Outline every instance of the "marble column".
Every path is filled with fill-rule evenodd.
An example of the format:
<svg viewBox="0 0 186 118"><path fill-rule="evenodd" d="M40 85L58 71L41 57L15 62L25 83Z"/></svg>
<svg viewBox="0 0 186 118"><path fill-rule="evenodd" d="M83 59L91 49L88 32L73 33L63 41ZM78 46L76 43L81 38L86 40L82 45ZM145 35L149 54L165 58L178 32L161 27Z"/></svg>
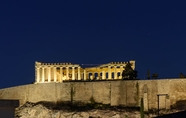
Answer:
<svg viewBox="0 0 186 118"><path fill-rule="evenodd" d="M66 80L69 80L69 67L67 65L66 70Z"/></svg>
<svg viewBox="0 0 186 118"><path fill-rule="evenodd" d="M54 82L56 82L57 78L56 67L52 68L54 69Z"/></svg>
<svg viewBox="0 0 186 118"><path fill-rule="evenodd" d="M123 66L120 66L120 76L122 74L123 70Z"/></svg>
<svg viewBox="0 0 186 118"><path fill-rule="evenodd" d="M122 78L123 66L120 66L120 75L119 79L123 79Z"/></svg>
<svg viewBox="0 0 186 118"><path fill-rule="evenodd" d="M112 79L111 74L111 66L108 66L108 79Z"/></svg>
<svg viewBox="0 0 186 118"><path fill-rule="evenodd" d="M64 81L63 80L63 67L60 67L60 82Z"/></svg>
<svg viewBox="0 0 186 118"><path fill-rule="evenodd" d="M52 68L48 67L48 82L51 82L51 69Z"/></svg>
<svg viewBox="0 0 186 118"><path fill-rule="evenodd" d="M37 68L37 78L36 82L39 83L40 81L40 68Z"/></svg>
<svg viewBox="0 0 186 118"><path fill-rule="evenodd" d="M114 79L117 79L117 70L116 72L117 66L114 66Z"/></svg>
<svg viewBox="0 0 186 118"><path fill-rule="evenodd" d="M42 67L42 82L46 81L45 80L44 74L45 76L44 72L44 69L46 68Z"/></svg>
<svg viewBox="0 0 186 118"><path fill-rule="evenodd" d="M75 67L72 67L72 80L75 80Z"/></svg>
<svg viewBox="0 0 186 118"><path fill-rule="evenodd" d="M86 79L86 70L84 68L84 77L83 77L85 81Z"/></svg>
<svg viewBox="0 0 186 118"><path fill-rule="evenodd" d="M106 79L105 76L105 71L103 69L102 74L102 79L105 80Z"/></svg>
<svg viewBox="0 0 186 118"><path fill-rule="evenodd" d="M81 80L80 69L80 67L78 67L78 80Z"/></svg>

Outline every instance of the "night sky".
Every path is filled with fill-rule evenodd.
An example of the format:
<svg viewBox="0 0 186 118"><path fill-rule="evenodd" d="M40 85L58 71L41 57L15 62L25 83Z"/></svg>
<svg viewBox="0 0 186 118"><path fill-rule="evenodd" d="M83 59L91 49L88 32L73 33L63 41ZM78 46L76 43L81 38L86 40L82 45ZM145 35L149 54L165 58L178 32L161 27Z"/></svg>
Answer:
<svg viewBox="0 0 186 118"><path fill-rule="evenodd" d="M186 58L185 54L186 46L186 8L184 2L172 1L165 0L167 1L150 0L146 1L132 0L89 0L81 1L77 0L73 1L69 0L60 0L56 1L42 0L33 1L7 0L4 2L0 1L0 84L0 88L28 84L32 83L35 79L35 61L48 62L67 62L83 64L102 64L115 61L123 61L136 60L136 68L140 79L146 79L147 71L149 69L151 73L158 73L160 78L178 78L180 71L186 75Z"/></svg>

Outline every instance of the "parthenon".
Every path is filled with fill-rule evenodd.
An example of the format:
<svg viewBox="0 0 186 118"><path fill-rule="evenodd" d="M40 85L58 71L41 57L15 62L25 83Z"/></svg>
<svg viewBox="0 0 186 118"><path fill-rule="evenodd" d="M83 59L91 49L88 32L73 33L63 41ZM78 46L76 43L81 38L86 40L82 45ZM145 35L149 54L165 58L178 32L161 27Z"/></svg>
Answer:
<svg viewBox="0 0 186 118"><path fill-rule="evenodd" d="M50 82L60 83L64 81L83 80L111 80L122 79L122 73L126 64L129 63L130 63L132 68L135 69L135 62L136 61L132 60L128 62L113 62L105 64L102 64L98 66L92 67L82 67L78 64L66 63L49 63L35 62L35 83L52 83Z"/></svg>

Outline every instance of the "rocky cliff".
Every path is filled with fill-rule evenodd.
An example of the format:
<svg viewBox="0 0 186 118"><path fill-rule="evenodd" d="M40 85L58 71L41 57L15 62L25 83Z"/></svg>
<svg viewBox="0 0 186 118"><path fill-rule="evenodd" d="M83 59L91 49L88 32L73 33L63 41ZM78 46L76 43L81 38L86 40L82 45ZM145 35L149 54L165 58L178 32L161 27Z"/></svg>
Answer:
<svg viewBox="0 0 186 118"><path fill-rule="evenodd" d="M92 109L86 106L87 107L79 107L79 108L72 106L73 108L67 107L66 105L59 107L58 105L57 108L54 104L48 103L28 103L27 101L27 103L20 107L16 109L16 118L140 118L140 113L138 110L129 108L128 109L124 108L105 108L99 109L101 108L96 109ZM146 117L151 117L152 115L150 116L146 115Z"/></svg>
<svg viewBox="0 0 186 118"><path fill-rule="evenodd" d="M86 106L78 103L79 104L76 103L72 105L72 103L58 103L46 102L42 102L34 103L28 102L23 105L17 108L16 107L15 118L140 118L140 112L139 108L114 107L106 106L99 104L86 104ZM186 110L183 110L183 108L179 109L163 110L161 110L159 112L161 118L177 118L177 117L181 118L185 118L186 114ZM149 112L148 114L145 114L145 118L148 118L157 117L157 111L153 112Z"/></svg>

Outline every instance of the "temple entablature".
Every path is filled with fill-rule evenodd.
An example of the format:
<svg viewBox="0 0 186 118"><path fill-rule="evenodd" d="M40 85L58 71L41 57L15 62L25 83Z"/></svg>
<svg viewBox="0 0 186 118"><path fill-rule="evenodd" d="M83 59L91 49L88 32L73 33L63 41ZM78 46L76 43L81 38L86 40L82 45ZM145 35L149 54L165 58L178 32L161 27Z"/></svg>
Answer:
<svg viewBox="0 0 186 118"><path fill-rule="evenodd" d="M35 62L35 83L43 83L56 82L56 83L65 81L82 80L86 81L87 80L107 80L122 79L122 73L127 63L130 63L132 68L135 69L135 61L131 60L133 61L125 62L113 62L105 64L102 64L98 66L92 67L85 67L87 68L82 67L78 64L66 63L49 63Z"/></svg>
<svg viewBox="0 0 186 118"><path fill-rule="evenodd" d="M35 66L40 67L38 68L43 67L52 67L50 66L55 67L80 67L80 65L79 64L65 63L45 63L39 62L35 62Z"/></svg>

